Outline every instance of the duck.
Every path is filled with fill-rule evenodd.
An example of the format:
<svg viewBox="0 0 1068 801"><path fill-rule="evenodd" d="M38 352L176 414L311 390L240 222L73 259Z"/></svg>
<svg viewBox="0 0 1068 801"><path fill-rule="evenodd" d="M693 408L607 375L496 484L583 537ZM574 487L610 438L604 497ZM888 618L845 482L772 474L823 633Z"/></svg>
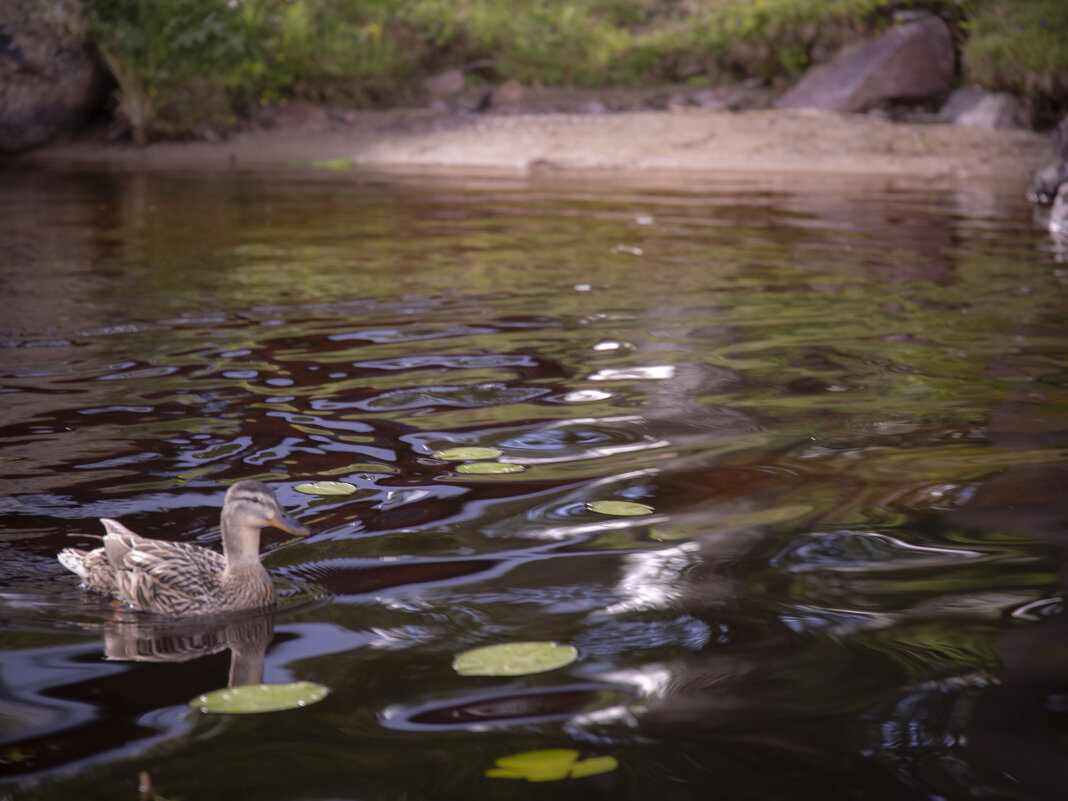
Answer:
<svg viewBox="0 0 1068 801"><path fill-rule="evenodd" d="M106 530L102 547L87 551L74 548L62 549L57 558L62 565L80 577L83 588L107 595L138 611L169 617L205 616L274 606L276 595L270 576L261 564L259 552L261 529L270 526L300 537L309 536L309 530L286 514L271 489L259 481L243 480L232 484L226 492L221 513L223 553L188 543L151 539L137 534L116 520L104 518L100 520Z"/></svg>

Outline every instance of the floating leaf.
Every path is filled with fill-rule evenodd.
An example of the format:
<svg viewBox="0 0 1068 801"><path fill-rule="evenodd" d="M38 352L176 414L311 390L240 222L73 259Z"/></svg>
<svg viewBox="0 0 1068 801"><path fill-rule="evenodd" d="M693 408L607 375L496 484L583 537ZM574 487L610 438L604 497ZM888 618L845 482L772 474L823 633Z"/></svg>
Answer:
<svg viewBox="0 0 1068 801"><path fill-rule="evenodd" d="M481 460L492 459L502 455L502 451L496 448L491 447L469 446L461 446L437 451L432 454L435 458L450 461Z"/></svg>
<svg viewBox="0 0 1068 801"><path fill-rule="evenodd" d="M352 169L354 165L352 160L347 158L336 158L334 159L328 159L312 161L310 166L314 168L335 171L347 171Z"/></svg>
<svg viewBox="0 0 1068 801"><path fill-rule="evenodd" d="M455 468L457 472L467 474L483 475L506 474L521 472L525 469L522 465L498 462L472 462L459 465Z"/></svg>
<svg viewBox="0 0 1068 801"><path fill-rule="evenodd" d="M520 753L496 759L496 767L485 771L486 776L492 778L523 779L533 782L552 781L570 778L580 778L610 771L618 768L618 762L614 757L608 756L595 757L579 761L579 751L569 749L548 749Z"/></svg>
<svg viewBox="0 0 1068 801"><path fill-rule="evenodd" d="M571 767L570 774L571 778L581 778L587 776L595 775L612 771L618 767L618 762L614 757L608 756L601 756L586 759L576 763Z"/></svg>
<svg viewBox="0 0 1068 801"><path fill-rule="evenodd" d="M218 690L201 695L189 702L189 706L206 713L227 714L245 714L275 711L302 707L321 701L329 693L329 689L323 685L311 682L299 682L287 684L258 684Z"/></svg>
<svg viewBox="0 0 1068 801"><path fill-rule="evenodd" d="M604 500L602 501L595 501L587 503L587 507L592 511L602 514L616 516L635 516L653 514L653 508L647 505L633 502L621 501Z"/></svg>
<svg viewBox="0 0 1068 801"><path fill-rule="evenodd" d="M561 645L551 642L518 642L482 647L462 653L453 660L453 668L462 676L517 676L550 671L568 665L577 659L578 651L573 646Z"/></svg>
<svg viewBox="0 0 1068 801"><path fill-rule="evenodd" d="M350 472L358 472L374 474L394 474L398 472L397 468L391 465L379 463L355 463L345 468Z"/></svg>
<svg viewBox="0 0 1068 801"><path fill-rule="evenodd" d="M355 485L346 482L334 481L315 481L317 482L302 483L295 486L294 490L307 494L330 496L354 494L357 489Z"/></svg>

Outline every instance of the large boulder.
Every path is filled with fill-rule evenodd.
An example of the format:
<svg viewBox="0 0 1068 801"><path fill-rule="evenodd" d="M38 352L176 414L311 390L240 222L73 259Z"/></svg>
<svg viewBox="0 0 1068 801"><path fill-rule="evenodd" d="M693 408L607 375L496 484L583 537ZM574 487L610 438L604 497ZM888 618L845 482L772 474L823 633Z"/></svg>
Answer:
<svg viewBox="0 0 1068 801"><path fill-rule="evenodd" d="M84 15L79 0L0 0L0 152L16 152L38 146L63 133L76 130L102 101L106 86L106 73L93 55L87 43Z"/></svg>
<svg viewBox="0 0 1068 801"><path fill-rule="evenodd" d="M882 35L847 46L828 63L814 67L791 89L776 102L776 107L783 109L809 109L844 112L863 112L890 103L914 103L939 102L947 96L951 88L955 56L952 38L946 24L936 16L924 15L918 19L895 26Z"/></svg>

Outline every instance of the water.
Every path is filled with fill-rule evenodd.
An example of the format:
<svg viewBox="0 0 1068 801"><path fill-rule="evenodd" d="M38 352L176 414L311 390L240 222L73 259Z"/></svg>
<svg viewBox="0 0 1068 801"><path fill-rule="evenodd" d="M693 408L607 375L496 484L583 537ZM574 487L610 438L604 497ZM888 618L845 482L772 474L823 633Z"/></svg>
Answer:
<svg viewBox="0 0 1068 801"><path fill-rule="evenodd" d="M594 179L358 178L289 172L282 174L186 175L7 173L0 190L3 321L0 327L0 789L17 798L134 798L142 771L163 799L700 798L745 799L1060 798L1067 778L1068 656L1063 602L1066 415L1064 309L1068 274L1016 187L691 179L630 184ZM302 541L267 532L264 559L282 594L276 614L193 624L152 623L86 594L53 558L66 545L92 546L104 515L153 536L218 546L218 510L227 484L242 477L265 480L314 536ZM186 706L198 694L262 675L264 682L321 681L332 693L308 708L250 716L207 716ZM543 639L576 646L580 659L558 671L519 678L463 678L450 668L456 654L484 644ZM616 758L616 771L542 785L485 776L499 757L547 747ZM465 444L498 448L519 473L466 476L433 452ZM359 490L346 498L305 496L292 487L309 480L348 480ZM589 509L598 499L645 503L652 515L615 518Z"/></svg>

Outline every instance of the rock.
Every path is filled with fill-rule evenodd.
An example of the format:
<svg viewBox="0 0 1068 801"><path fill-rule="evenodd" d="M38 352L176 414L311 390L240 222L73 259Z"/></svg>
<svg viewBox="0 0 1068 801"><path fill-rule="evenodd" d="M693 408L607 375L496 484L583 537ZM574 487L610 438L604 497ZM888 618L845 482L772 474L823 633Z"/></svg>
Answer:
<svg viewBox="0 0 1068 801"><path fill-rule="evenodd" d="M916 21L895 26L884 34L846 47L828 63L814 67L790 90L774 104L779 109L814 109L827 111L864 112L884 104L895 102L921 103L944 98L950 92L955 58L952 38L945 23L937 17L928 15Z"/></svg>
<svg viewBox="0 0 1068 801"><path fill-rule="evenodd" d="M738 107L734 104L738 95L725 88L700 90L692 94L692 100L697 107L710 110L734 110Z"/></svg>
<svg viewBox="0 0 1068 801"><path fill-rule="evenodd" d="M990 129L1030 129L1032 113L1030 106L1026 100L1005 92L984 92L951 117L953 124Z"/></svg>
<svg viewBox="0 0 1068 801"><path fill-rule="evenodd" d="M458 93L465 88L465 75L463 70L454 69L426 78L422 83L423 91L432 96L438 98Z"/></svg>
<svg viewBox="0 0 1068 801"><path fill-rule="evenodd" d="M270 105L257 110L253 119L257 126L266 129L276 129L299 133L317 133L326 130L329 125L329 115L325 109L307 101L297 100L282 104Z"/></svg>
<svg viewBox="0 0 1068 801"><path fill-rule="evenodd" d="M598 100L590 100L580 104L578 108L578 112L584 114L603 114L608 112L609 110L605 104Z"/></svg>
<svg viewBox="0 0 1068 801"><path fill-rule="evenodd" d="M771 90L761 84L749 85L744 83L740 86L725 86L714 89L701 90L694 93L691 98L693 104L703 109L736 111L767 108L771 103Z"/></svg>
<svg viewBox="0 0 1068 801"><path fill-rule="evenodd" d="M1062 159L1068 160L1068 116L1065 116L1053 131L1052 140L1055 151L1060 155Z"/></svg>
<svg viewBox="0 0 1068 801"><path fill-rule="evenodd" d="M668 108L672 96L669 92L663 91L658 91L644 97L641 102L641 109L648 110L662 111Z"/></svg>
<svg viewBox="0 0 1068 801"><path fill-rule="evenodd" d="M980 102L987 91L976 85L968 85L953 91L939 110L939 115L943 121L951 122L959 115L970 109Z"/></svg>
<svg viewBox="0 0 1068 801"><path fill-rule="evenodd" d="M676 92L669 95L666 102L666 109L670 111L675 111L684 109L695 105L690 96L684 93L680 93Z"/></svg>
<svg viewBox="0 0 1068 801"><path fill-rule="evenodd" d="M1068 235L1068 182L1061 185L1053 204L1051 211L1048 225L1051 233L1064 235Z"/></svg>
<svg viewBox="0 0 1068 801"><path fill-rule="evenodd" d="M1043 203L1049 203L1057 196L1059 188L1063 185L1068 184L1068 165L1064 162L1056 162L1038 170L1034 175L1028 197L1032 202Z"/></svg>
<svg viewBox="0 0 1068 801"><path fill-rule="evenodd" d="M0 4L0 152L17 152L39 146L61 134L77 131L104 100L107 74L89 50L85 34L85 24L80 5L74 0L3 0Z"/></svg>
<svg viewBox="0 0 1068 801"><path fill-rule="evenodd" d="M513 105L522 102L525 94L525 90L522 84L516 79L510 79L497 88L493 93L493 102L497 105Z"/></svg>

